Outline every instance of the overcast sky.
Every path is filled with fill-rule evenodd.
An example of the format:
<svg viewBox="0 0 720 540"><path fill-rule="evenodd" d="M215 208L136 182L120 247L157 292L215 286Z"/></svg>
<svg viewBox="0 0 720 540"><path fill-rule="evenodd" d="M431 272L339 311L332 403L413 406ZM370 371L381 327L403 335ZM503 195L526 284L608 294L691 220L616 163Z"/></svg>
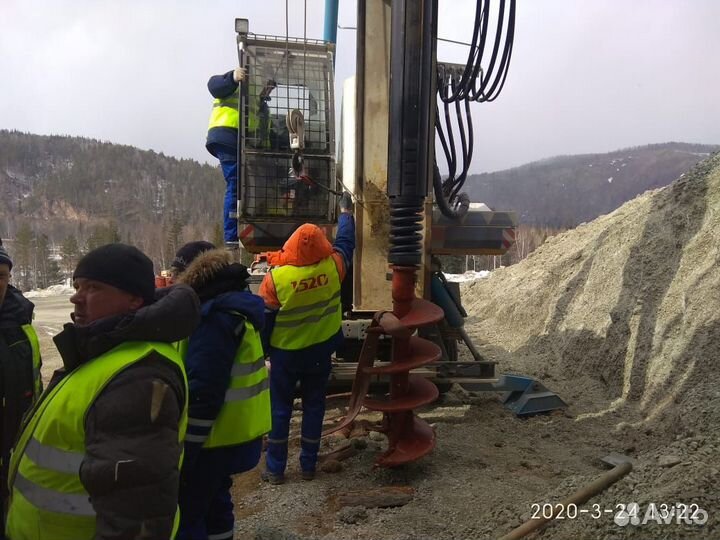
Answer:
<svg viewBox="0 0 720 540"><path fill-rule="evenodd" d="M472 172L497 170L560 154L605 152L629 146L670 141L720 144L720 30L720 0L519 0L514 53L505 89L496 102L472 106L477 138ZM151 0L0 0L0 127L41 134L65 134L91 137L204 161L213 161L203 146L211 100L206 88L207 76L229 70L237 63L233 18L249 17L252 32L285 35L285 0ZM440 0L440 36L467 42L471 39L475 0ZM338 36L337 82L354 73L355 31L339 29ZM324 0L308 0L307 36L322 39ZM303 36L303 0L290 0L289 35ZM440 45L439 60L464 63L468 51L462 46ZM355 0L340 0L339 25L355 26Z"/></svg>

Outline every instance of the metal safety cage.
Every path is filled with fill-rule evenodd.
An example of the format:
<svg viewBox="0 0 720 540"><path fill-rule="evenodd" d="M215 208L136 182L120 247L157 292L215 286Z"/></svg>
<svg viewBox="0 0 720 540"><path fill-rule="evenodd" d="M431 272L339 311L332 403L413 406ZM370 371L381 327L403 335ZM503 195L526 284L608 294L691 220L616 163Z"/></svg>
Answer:
<svg viewBox="0 0 720 540"><path fill-rule="evenodd" d="M245 43L247 75L245 88L244 139L239 191L239 214L241 219L252 221L278 220L296 222L313 221L317 223L332 223L335 218L335 149L333 83L333 44L320 41L249 34ZM285 118L294 110L301 111L304 125L304 147L299 154L290 146L290 134ZM303 167L301 176L293 172L293 154L301 156Z"/></svg>

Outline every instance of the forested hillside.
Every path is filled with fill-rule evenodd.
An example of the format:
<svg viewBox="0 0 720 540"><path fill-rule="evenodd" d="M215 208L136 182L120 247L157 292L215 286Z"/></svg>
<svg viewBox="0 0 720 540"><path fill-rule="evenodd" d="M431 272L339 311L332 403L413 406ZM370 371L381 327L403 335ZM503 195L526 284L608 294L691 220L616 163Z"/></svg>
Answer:
<svg viewBox="0 0 720 540"><path fill-rule="evenodd" d="M219 168L185 159L180 160L150 151L83 138L58 136L40 136L11 131L0 131L0 238L13 238L18 258L35 257L35 251L47 245L67 254L118 239L135 244L149 254L160 267L165 267L178 245L185 241L198 238L217 239L220 223L224 181ZM72 265L74 257L62 262Z"/></svg>

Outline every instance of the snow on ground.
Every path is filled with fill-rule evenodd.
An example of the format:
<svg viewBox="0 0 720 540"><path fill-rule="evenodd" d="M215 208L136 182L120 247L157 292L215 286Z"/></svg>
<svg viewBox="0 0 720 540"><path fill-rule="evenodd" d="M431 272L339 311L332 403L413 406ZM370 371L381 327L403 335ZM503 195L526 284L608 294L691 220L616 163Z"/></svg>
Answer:
<svg viewBox="0 0 720 540"><path fill-rule="evenodd" d="M74 288L67 284L59 284L57 285L53 285L45 289L36 289L23 293L24 296L28 298L59 296L72 295L74 292Z"/></svg>
<svg viewBox="0 0 720 540"><path fill-rule="evenodd" d="M448 281L455 282L467 282L474 281L480 279L485 278L490 275L490 271L484 270L486 271L468 271L462 274L454 274L444 273L445 277Z"/></svg>

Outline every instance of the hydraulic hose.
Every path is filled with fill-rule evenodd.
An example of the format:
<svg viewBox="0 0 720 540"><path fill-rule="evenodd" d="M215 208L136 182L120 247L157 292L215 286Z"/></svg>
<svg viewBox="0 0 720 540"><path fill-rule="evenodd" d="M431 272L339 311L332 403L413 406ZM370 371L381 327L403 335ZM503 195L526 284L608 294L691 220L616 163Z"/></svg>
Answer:
<svg viewBox="0 0 720 540"><path fill-rule="evenodd" d="M500 0L494 39L487 69L483 69L482 64L490 26L490 0L477 0L472 38L467 61L461 75L458 70L439 68L437 74L437 95L443 103L445 130L437 107L435 127L448 167L448 176L443 182L436 162L434 166L433 185L435 199L442 214L451 219L461 219L469 209L469 197L461 191L466 180L473 154L474 138L472 119L469 105L470 101L492 101L498 97L506 80L513 48L516 9L515 0L509 0L509 7L506 11L506 0ZM459 161L449 107L449 103L455 103L455 115L457 120L462 160L462 168L457 176ZM465 101L466 133L460 101Z"/></svg>
<svg viewBox="0 0 720 540"><path fill-rule="evenodd" d="M470 202L469 198L465 193L461 193L456 197L455 208L451 207L443 192L442 181L437 163L435 161L433 168L434 175L433 180L433 188L436 202L442 214L451 219L462 219L468 211Z"/></svg>
<svg viewBox="0 0 720 540"><path fill-rule="evenodd" d="M452 92L440 98L445 102L452 102L460 100L468 100L480 102L491 101L497 98L504 85L506 79L513 48L516 7L515 0L510 0L506 23L506 0L500 0L494 41L487 69L481 68L488 34L490 9L490 0L477 0L472 41L465 68L461 76ZM503 31L505 27L504 42L503 41Z"/></svg>
<svg viewBox="0 0 720 540"><path fill-rule="evenodd" d="M459 101L455 101L455 110L460 138L461 152L463 161L461 173L456 177L458 157L455 148L455 140L453 136L453 129L448 102L443 104L444 113L447 130L447 138L438 112L436 112L436 131L440 140L449 170L448 176L443 182L436 162L434 163L433 178L433 188L435 199L442 214L451 219L460 219L465 215L469 207L469 196L459 193L465 181L471 163L474 137L469 105L469 101L465 100L465 113L467 125L467 139L463 123L462 112ZM439 82L439 92L446 94L447 86L443 87ZM456 84L451 82L450 86Z"/></svg>

